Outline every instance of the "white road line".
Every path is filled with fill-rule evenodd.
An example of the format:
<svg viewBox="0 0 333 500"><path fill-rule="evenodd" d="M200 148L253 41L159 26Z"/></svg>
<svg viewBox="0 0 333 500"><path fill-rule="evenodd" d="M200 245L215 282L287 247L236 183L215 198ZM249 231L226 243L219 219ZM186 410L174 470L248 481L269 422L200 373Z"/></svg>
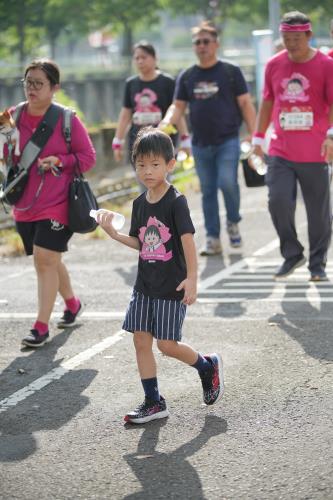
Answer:
<svg viewBox="0 0 333 500"><path fill-rule="evenodd" d="M261 290L267 288L271 289L274 285L275 288L288 288L288 290L300 290L301 288L306 290L319 287L320 288L333 288L333 282L310 282L307 280L299 280L277 281L273 280L259 281L253 281L249 282L246 276L246 281L235 282L231 281L222 284L224 288L234 288L246 286L249 287L260 287ZM204 291L200 293L205 293Z"/></svg>
<svg viewBox="0 0 333 500"><path fill-rule="evenodd" d="M16 278L28 273L30 273L35 270L34 269L33 267L28 267L30 268L25 268L24 270L14 273L7 275L1 278L0 279L0 283L6 281L7 281L10 279Z"/></svg>
<svg viewBox="0 0 333 500"><path fill-rule="evenodd" d="M80 317L80 318L91 319L123 319L125 315L125 308L124 311L113 312L107 311L100 311L102 312L94 311L84 311ZM36 317L36 313L24 312L21 313L17 312L7 312L5 313L0 313L0 319L6 320L13 319L33 319ZM63 315L62 311L57 313L52 313L51 320L59 318Z"/></svg>
<svg viewBox="0 0 333 500"><path fill-rule="evenodd" d="M125 332L124 330L120 330L113 335L106 338L102 341L66 361L25 387L14 393L0 402L0 414L15 406L20 402L24 400L49 384L55 380L59 380L64 375L89 359L115 344L121 340Z"/></svg>
<svg viewBox="0 0 333 500"><path fill-rule="evenodd" d="M214 285L218 282L229 277L231 275L237 271L241 270L249 264L249 263L247 258L239 261L223 269L219 272L205 279L200 282L198 288L199 292Z"/></svg>
<svg viewBox="0 0 333 500"><path fill-rule="evenodd" d="M281 298L281 296L275 297L271 296L264 298L238 298L236 297L232 298L228 297L218 298L198 298L196 302L203 304L216 304L223 303L221 304L232 303L240 303L249 302L254 303L258 302L279 303L293 302L298 303L307 303L309 302L306 297L301 298L293 297L285 297ZM317 296L319 297L312 296L310 298L312 303L319 305L323 303L333 303L333 297L327 297Z"/></svg>
<svg viewBox="0 0 333 500"><path fill-rule="evenodd" d="M276 249L280 247L280 242L278 238L276 238L270 242L254 252L251 257L245 258L240 260L221 270L220 272L213 275L200 282L198 287L199 291L200 291L215 285L218 282L226 278L247 266L249 267L255 261L256 257L260 257L265 255ZM299 225L299 230L306 226L308 223L304 222Z"/></svg>
<svg viewBox="0 0 333 500"><path fill-rule="evenodd" d="M231 289L233 288L225 289L213 289L207 290L200 292L200 295L217 295L228 295L233 294L237 295L244 294L253 294L257 295L265 293L270 292L275 295L290 293L295 294L307 294L307 296L315 295L318 296L318 290L314 288L312 290L307 288L299 289L294 288L291 290L285 287L273 288L261 287L256 290L247 288L241 289ZM326 290L322 292L326 294L333 294L333 289Z"/></svg>

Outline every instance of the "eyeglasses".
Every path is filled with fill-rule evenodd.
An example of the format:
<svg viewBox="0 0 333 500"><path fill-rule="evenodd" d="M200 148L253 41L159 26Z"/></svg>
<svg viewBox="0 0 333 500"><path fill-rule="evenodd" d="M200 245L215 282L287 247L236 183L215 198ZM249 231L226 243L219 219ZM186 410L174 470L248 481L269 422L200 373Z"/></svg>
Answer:
<svg viewBox="0 0 333 500"><path fill-rule="evenodd" d="M198 46L202 44L204 45L207 45L214 41L215 40L205 38L203 39L199 39L193 40L192 44Z"/></svg>
<svg viewBox="0 0 333 500"><path fill-rule="evenodd" d="M40 81L41 80L36 80L29 78L24 78L26 79L22 79L21 81L24 87L28 88L28 89L32 88L35 90L39 90L43 87L46 82Z"/></svg>

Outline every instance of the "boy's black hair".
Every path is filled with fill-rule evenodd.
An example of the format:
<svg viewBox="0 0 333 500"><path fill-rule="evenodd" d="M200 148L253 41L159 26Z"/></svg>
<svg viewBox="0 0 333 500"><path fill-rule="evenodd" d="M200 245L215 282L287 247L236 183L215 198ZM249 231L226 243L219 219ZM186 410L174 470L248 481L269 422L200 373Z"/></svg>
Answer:
<svg viewBox="0 0 333 500"><path fill-rule="evenodd" d="M161 156L167 163L175 157L174 147L171 139L168 135L159 129L149 126L151 127L145 127L140 130L134 143L132 153L132 161L134 166L138 157L155 156Z"/></svg>

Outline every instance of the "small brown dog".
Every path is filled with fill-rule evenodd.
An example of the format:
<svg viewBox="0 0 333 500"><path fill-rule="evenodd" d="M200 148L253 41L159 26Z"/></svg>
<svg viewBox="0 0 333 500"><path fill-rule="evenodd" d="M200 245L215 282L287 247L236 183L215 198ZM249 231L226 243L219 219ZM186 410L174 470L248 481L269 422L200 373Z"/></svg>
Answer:
<svg viewBox="0 0 333 500"><path fill-rule="evenodd" d="M17 128L14 120L9 111L5 110L4 112L0 112L0 162L2 162L4 157L4 153L3 152L5 144L11 142L15 143L15 155L18 156L20 155L19 140L19 132Z"/></svg>

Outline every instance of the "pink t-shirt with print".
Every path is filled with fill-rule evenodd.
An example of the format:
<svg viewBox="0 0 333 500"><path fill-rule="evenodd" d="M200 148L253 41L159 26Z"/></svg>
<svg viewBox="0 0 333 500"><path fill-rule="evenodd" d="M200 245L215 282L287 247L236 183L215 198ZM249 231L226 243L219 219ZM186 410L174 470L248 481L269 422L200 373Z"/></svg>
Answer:
<svg viewBox="0 0 333 500"><path fill-rule="evenodd" d="M321 162L325 161L321 153L321 147L329 127L329 109L333 102L333 60L318 51L312 59L304 63L295 63L289 59L287 51L285 50L272 57L266 66L263 99L269 101L273 101L273 112L272 116L273 126L269 150L269 155L276 156L295 162Z"/></svg>
<svg viewBox="0 0 333 500"><path fill-rule="evenodd" d="M85 127L77 116L73 116L71 134L71 147L69 152L62 131L62 123L63 117L61 116L56 125L53 133L39 155L40 159L53 155L58 157L63 165L60 169L61 175L56 177L49 171L45 172L43 182L38 169L37 160L31 167L29 173L29 180L22 196L13 209L13 214L16 221L29 222L46 219L52 219L62 224L68 224L68 197L69 185L74 177L75 167L78 160L82 172L86 172L94 166L96 158L95 150ZM20 146L21 154L26 144L37 127L42 117L29 115L24 107L20 117L18 126L20 133ZM36 194L40 190L37 199Z"/></svg>

